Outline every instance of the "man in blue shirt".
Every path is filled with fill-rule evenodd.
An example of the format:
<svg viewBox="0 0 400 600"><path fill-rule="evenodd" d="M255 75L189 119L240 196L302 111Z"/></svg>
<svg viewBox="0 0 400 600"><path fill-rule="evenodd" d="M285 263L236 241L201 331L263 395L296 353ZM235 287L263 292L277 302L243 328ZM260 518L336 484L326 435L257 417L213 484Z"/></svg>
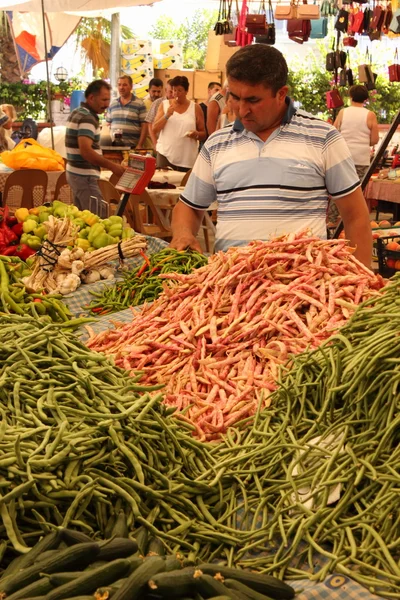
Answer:
<svg viewBox="0 0 400 600"><path fill-rule="evenodd" d="M140 99L132 92L133 84L132 78L128 75L123 75L118 80L118 86L119 98L111 103L107 113L106 120L110 127L112 138L117 130L122 130L123 135L122 139L125 145L129 145L132 148L141 148L146 138L146 130L144 123L147 112L144 102Z"/></svg>

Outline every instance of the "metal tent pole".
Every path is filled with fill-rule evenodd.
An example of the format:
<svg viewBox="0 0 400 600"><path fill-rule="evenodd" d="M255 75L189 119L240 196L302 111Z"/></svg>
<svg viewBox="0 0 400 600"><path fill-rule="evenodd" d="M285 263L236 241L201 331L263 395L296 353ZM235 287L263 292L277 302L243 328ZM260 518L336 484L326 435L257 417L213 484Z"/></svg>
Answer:
<svg viewBox="0 0 400 600"><path fill-rule="evenodd" d="M113 95L116 91L117 83L118 78L120 74L121 54L120 38L121 34L120 19L120 13L113 13L111 20L111 37L110 60L110 83L112 87Z"/></svg>
<svg viewBox="0 0 400 600"><path fill-rule="evenodd" d="M43 32L44 40L45 60L46 66L47 88L48 113L50 122L51 136L52 149L54 150L55 146L54 143L53 122L51 104L50 73L49 75L48 55L47 40L46 29L46 18L45 13L44 0L41 0L42 16Z"/></svg>

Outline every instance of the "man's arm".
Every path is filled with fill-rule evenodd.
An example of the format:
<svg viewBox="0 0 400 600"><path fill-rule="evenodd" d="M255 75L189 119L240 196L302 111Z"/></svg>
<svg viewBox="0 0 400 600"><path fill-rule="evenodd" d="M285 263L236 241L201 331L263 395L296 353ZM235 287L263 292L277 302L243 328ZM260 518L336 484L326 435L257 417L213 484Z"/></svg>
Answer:
<svg viewBox="0 0 400 600"><path fill-rule="evenodd" d="M333 125L334 125L334 127L340 131L341 126L343 118L343 110L345 109L342 109L339 113Z"/></svg>
<svg viewBox="0 0 400 600"><path fill-rule="evenodd" d="M342 219L346 236L352 246L356 248L354 256L369 268L371 268L372 254L372 238L369 215L366 202L360 186L349 194L335 200L338 209Z"/></svg>
<svg viewBox="0 0 400 600"><path fill-rule="evenodd" d="M80 153L83 159L95 166L103 167L105 169L111 170L115 175L122 176L125 170L125 168L120 165L106 159L102 155L98 153L92 148L93 140L88 137L79 135L78 138L78 144Z"/></svg>
<svg viewBox="0 0 400 600"><path fill-rule="evenodd" d="M173 211L172 218L172 230L173 236L169 246L178 250L184 250L188 248L202 252L203 252L199 242L196 238L198 232L203 218L204 212L203 210L197 210L190 207L179 200Z"/></svg>
<svg viewBox="0 0 400 600"><path fill-rule="evenodd" d="M367 122L367 124L370 130L370 145L372 146L376 145L379 141L379 132L377 118L375 114L371 110L368 115Z"/></svg>
<svg viewBox="0 0 400 600"><path fill-rule="evenodd" d="M141 127L140 135L139 140L137 144L136 148L143 148L146 138L148 134L148 125L146 122L142 122Z"/></svg>
<svg viewBox="0 0 400 600"><path fill-rule="evenodd" d="M157 138L153 130L153 126L152 123L148 123L149 133L151 140L152 140L153 148L156 149L157 142Z"/></svg>
<svg viewBox="0 0 400 600"><path fill-rule="evenodd" d="M209 103L207 111L207 131L209 136L217 130L217 123L220 111L218 103L214 100Z"/></svg>

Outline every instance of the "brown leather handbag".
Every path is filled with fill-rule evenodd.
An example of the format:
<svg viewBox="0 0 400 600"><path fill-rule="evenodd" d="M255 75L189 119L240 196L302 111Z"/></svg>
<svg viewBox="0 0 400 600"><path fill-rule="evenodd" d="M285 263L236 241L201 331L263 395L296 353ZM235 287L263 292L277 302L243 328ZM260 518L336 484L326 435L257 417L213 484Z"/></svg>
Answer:
<svg viewBox="0 0 400 600"><path fill-rule="evenodd" d="M248 14L246 18L246 27L248 32L252 34L262 34L266 32L266 14Z"/></svg>

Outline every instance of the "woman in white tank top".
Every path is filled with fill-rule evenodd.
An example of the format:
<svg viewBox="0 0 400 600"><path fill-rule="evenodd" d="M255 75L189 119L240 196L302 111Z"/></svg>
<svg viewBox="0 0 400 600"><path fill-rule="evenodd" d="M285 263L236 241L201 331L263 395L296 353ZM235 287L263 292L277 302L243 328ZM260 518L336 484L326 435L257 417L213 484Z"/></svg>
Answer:
<svg viewBox="0 0 400 600"><path fill-rule="evenodd" d="M351 100L351 106L340 111L334 125L342 134L348 146L356 167L358 174L361 180L368 169L370 162L370 151L371 147L378 143L379 139L377 118L374 113L364 108L364 104L368 98L368 91L364 85L355 85L350 88L349 92Z"/></svg>
<svg viewBox="0 0 400 600"><path fill-rule="evenodd" d="M157 168L169 167L176 170L189 171L193 166L198 154L198 142L206 138L204 115L200 106L187 99L189 84L187 77L183 76L177 76L169 84L173 87L173 100L164 100L160 106L153 125L155 135L159 134L156 148L157 152Z"/></svg>

